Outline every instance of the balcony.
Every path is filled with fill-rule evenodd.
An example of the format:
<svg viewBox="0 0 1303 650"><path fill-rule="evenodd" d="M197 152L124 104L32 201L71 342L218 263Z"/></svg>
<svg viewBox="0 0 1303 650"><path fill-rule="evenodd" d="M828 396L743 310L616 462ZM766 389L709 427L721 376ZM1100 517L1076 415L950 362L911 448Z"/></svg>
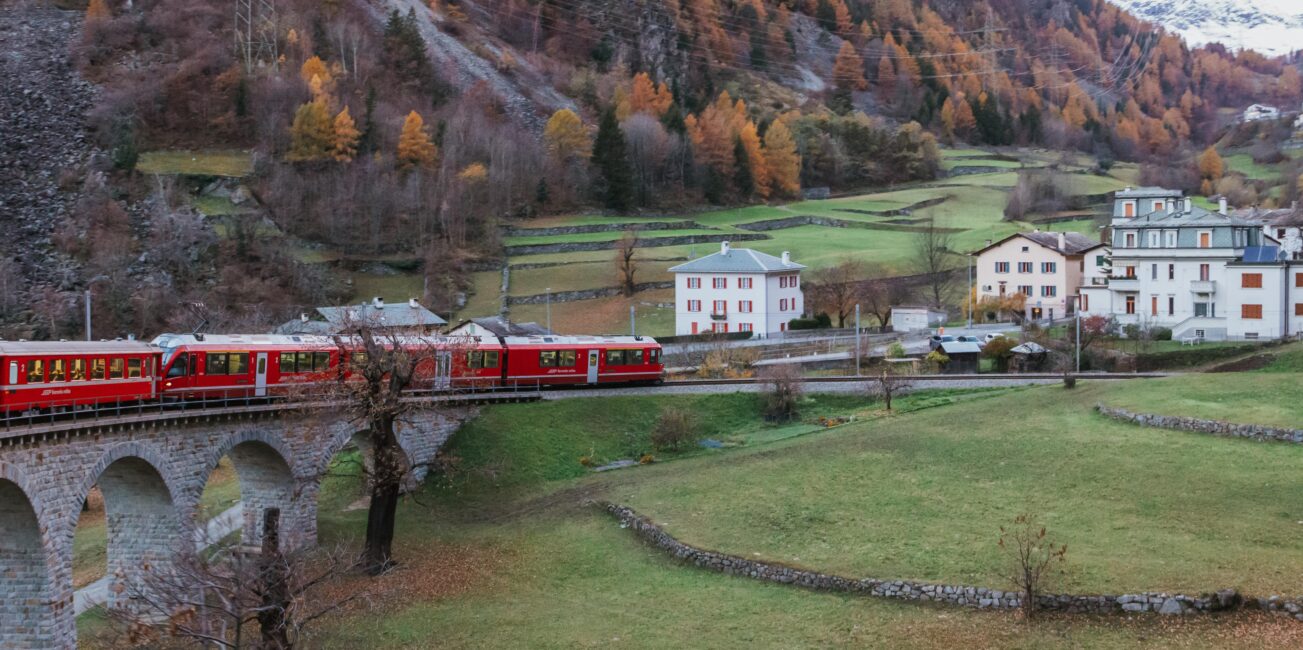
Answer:
<svg viewBox="0 0 1303 650"><path fill-rule="evenodd" d="M715 321L726 321L728 317L727 312L713 312L710 316L711 319Z"/></svg>
<svg viewBox="0 0 1303 650"><path fill-rule="evenodd" d="M1140 283L1138 276L1114 276L1107 279L1107 284L1112 290L1127 291L1138 291Z"/></svg>
<svg viewBox="0 0 1303 650"><path fill-rule="evenodd" d="M1109 285L1109 278L1105 277L1091 277L1089 286L1105 287Z"/></svg>
<svg viewBox="0 0 1303 650"><path fill-rule="evenodd" d="M1200 281L1191 281L1190 289L1192 293L1201 294L1213 294L1216 290L1216 281L1208 280L1202 280Z"/></svg>

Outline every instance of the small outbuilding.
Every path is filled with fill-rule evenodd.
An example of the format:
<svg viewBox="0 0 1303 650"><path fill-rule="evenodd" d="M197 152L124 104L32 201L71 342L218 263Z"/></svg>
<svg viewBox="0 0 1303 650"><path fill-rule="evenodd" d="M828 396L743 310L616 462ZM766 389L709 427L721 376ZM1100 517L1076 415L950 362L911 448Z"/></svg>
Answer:
<svg viewBox="0 0 1303 650"><path fill-rule="evenodd" d="M948 313L943 310L924 306L908 305L892 306L890 318L890 322L894 330L898 332L905 332L932 329L944 326L948 319Z"/></svg>
<svg viewBox="0 0 1303 650"><path fill-rule="evenodd" d="M939 350L949 358L943 370L946 374L975 374L979 372L980 366L981 348L976 342L958 341L947 341L940 344Z"/></svg>
<svg viewBox="0 0 1303 650"><path fill-rule="evenodd" d="M1040 372L1045 370L1049 356L1047 348L1033 341L1028 341L1010 349L1009 372Z"/></svg>

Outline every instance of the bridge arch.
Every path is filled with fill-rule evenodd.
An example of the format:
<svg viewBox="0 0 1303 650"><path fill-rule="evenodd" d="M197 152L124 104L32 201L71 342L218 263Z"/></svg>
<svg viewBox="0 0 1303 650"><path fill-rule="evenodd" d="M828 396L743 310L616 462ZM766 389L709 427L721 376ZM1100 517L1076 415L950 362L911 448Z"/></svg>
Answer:
<svg viewBox="0 0 1303 650"><path fill-rule="evenodd" d="M145 576L149 573L160 573L168 570L178 553L193 550L193 540L187 514L192 506L177 492L176 481L166 474L167 465L153 448L135 441L115 446L103 455L88 476L79 493L78 503L83 503L92 487L98 485L104 499L107 530L107 567L110 578L109 607L131 609L133 599L150 588Z"/></svg>
<svg viewBox="0 0 1303 650"><path fill-rule="evenodd" d="M12 647L18 649L60 647L71 640L57 638L72 620L71 608L57 596L49 551L40 524L46 515L35 493L17 468L0 462L0 581L0 639L6 648Z"/></svg>
<svg viewBox="0 0 1303 650"><path fill-rule="evenodd" d="M299 522L306 516L315 516L307 498L302 500L299 477L290 462L295 458L278 437L257 431L243 431L229 437L211 453L204 467L209 474L215 469L223 456L230 457L238 477L242 511L242 543L252 545L260 544L262 537L262 513L267 508L280 508L282 515L283 528L282 539L287 549L313 540L301 538Z"/></svg>

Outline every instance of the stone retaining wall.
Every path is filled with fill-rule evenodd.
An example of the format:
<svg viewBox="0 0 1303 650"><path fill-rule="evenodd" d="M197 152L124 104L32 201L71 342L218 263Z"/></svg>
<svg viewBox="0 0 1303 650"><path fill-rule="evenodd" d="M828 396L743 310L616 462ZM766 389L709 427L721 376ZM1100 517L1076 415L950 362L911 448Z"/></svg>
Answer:
<svg viewBox="0 0 1303 650"><path fill-rule="evenodd" d="M627 230L635 230L640 232L666 230L700 229L706 227L693 221L681 220L679 221L658 221L600 224L533 228L510 227L505 229L504 236L553 236L605 232L621 232Z"/></svg>
<svg viewBox="0 0 1303 650"><path fill-rule="evenodd" d="M687 235L663 237L648 237L640 239L639 248L646 248L668 246L690 245L708 243L768 240L770 236L759 234L729 233L725 234L697 235ZM619 240L606 241L532 244L506 246L506 253L510 256L607 250L614 250L619 244Z"/></svg>
<svg viewBox="0 0 1303 650"><path fill-rule="evenodd" d="M872 578L849 578L771 563L762 562L698 548L680 542L651 521L627 507L616 504L605 503L601 506L620 521L622 528L628 528L647 542L680 560L698 567L730 575L793 585L819 591L852 593L892 599L931 602L982 609L1015 609L1021 606L1020 592L965 585L953 585L904 580L887 580ZM1159 592L1118 595L1045 594L1038 597L1038 609L1074 613L1104 614L1130 612L1154 612L1162 614L1195 614L1251 607L1285 613L1303 622L1303 601L1275 596L1262 599L1244 599L1234 590L1227 589L1200 596Z"/></svg>
<svg viewBox="0 0 1303 650"><path fill-rule="evenodd" d="M788 217L738 224L737 228L750 231L768 231L792 228L811 225L834 228L843 228L903 232L921 232L926 230L926 226L921 226L875 222L844 220L839 218L806 215ZM949 233L958 233L964 231L960 229L937 227L937 231Z"/></svg>
<svg viewBox="0 0 1303 650"><path fill-rule="evenodd" d="M560 303L602 298L620 295L623 290L619 287L604 287L592 289L554 292L550 294L536 294L524 296L510 296L506 298L507 305L532 304L543 304L547 302ZM670 288L674 288L674 281L658 281L659 282L636 283L635 288L636 292Z"/></svg>
<svg viewBox="0 0 1303 650"><path fill-rule="evenodd" d="M1259 441L1278 441L1298 444L1303 443L1303 429L1296 429L1250 424L1239 424L1221 421L1178 416L1169 416L1131 412L1125 409L1110 407L1099 403L1096 408L1103 415L1110 418L1142 426L1205 433L1221 436L1247 438Z"/></svg>

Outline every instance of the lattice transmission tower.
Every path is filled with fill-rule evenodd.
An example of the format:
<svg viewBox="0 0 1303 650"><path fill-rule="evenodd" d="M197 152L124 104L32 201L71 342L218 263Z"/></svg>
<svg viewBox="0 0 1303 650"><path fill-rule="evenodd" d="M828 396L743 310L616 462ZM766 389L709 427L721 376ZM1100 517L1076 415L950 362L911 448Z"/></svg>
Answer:
<svg viewBox="0 0 1303 650"><path fill-rule="evenodd" d="M243 63L247 74L252 74L257 66L264 65L276 66L278 62L277 33L277 17L273 0L235 0L234 35L236 53Z"/></svg>

